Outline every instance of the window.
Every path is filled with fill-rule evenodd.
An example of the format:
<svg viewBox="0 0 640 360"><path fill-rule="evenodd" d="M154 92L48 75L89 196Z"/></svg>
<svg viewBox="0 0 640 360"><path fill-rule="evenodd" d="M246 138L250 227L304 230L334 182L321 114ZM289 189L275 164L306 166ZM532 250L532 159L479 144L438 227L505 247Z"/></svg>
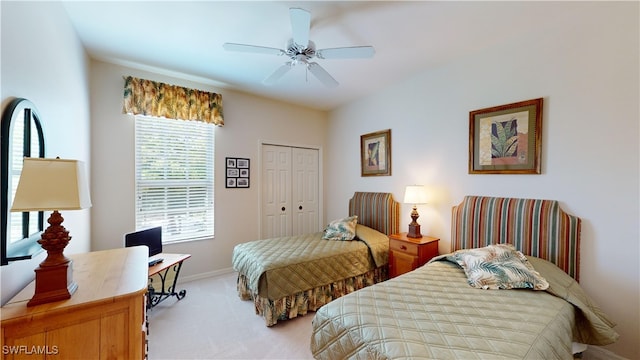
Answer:
<svg viewBox="0 0 640 360"><path fill-rule="evenodd" d="M136 230L157 226L163 226L163 243L183 241L213 237L214 233L214 125L200 122L141 116L136 116L135 120L136 214Z"/></svg>
<svg viewBox="0 0 640 360"><path fill-rule="evenodd" d="M37 111L33 103L26 99L20 98L13 100L2 115L1 140L0 201L1 212L0 219L1 265L6 265L11 261L29 259L44 249L36 241L40 239L44 224L44 212L10 212L22 169L24 157L38 157L43 158L45 154L45 145L43 128Z"/></svg>

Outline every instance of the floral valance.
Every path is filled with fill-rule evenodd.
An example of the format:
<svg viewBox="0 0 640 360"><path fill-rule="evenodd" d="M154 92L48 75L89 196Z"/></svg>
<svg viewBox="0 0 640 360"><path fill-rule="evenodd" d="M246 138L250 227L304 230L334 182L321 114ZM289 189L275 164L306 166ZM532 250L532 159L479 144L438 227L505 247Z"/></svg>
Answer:
<svg viewBox="0 0 640 360"><path fill-rule="evenodd" d="M222 96L219 94L181 87L129 76L125 78L124 91L124 101L123 112L136 115L145 115L186 120L196 120L220 126L224 126L222 102Z"/></svg>

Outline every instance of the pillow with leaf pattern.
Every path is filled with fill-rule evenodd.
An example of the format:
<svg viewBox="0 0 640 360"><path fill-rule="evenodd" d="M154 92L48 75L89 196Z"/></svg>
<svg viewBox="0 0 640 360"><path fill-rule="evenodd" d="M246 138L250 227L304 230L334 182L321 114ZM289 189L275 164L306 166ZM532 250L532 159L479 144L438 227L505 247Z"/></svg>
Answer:
<svg viewBox="0 0 640 360"><path fill-rule="evenodd" d="M525 255L518 251L510 244L497 244L481 248L459 250L447 256L448 260L459 264L464 270L467 277L467 282L473 287L484 289L511 289L522 288L536 290L546 290L549 286L548 282L536 271L527 259Z"/></svg>
<svg viewBox="0 0 640 360"><path fill-rule="evenodd" d="M329 223L327 227L324 230L323 239L332 240L353 240L356 235L357 215L344 218L335 220Z"/></svg>

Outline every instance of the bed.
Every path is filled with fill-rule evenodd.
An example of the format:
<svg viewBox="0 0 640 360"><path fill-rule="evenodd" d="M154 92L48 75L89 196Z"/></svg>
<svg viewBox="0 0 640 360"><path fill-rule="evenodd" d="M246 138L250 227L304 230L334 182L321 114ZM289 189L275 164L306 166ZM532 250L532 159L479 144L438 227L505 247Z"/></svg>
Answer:
<svg viewBox="0 0 640 360"><path fill-rule="evenodd" d="M399 203L395 201L391 193L369 192L356 192L349 202L349 217L357 216L356 237L353 241L339 241L323 239L323 232L253 241L237 245L234 249L232 257L233 269L238 272L237 289L240 299L254 301L255 313L263 317L267 326L274 326L278 321L294 318L305 314L309 311L315 311L323 305L341 296L388 279L388 239L387 235L398 232L399 220Z"/></svg>
<svg viewBox="0 0 640 360"><path fill-rule="evenodd" d="M317 310L312 324L311 351L315 359L573 359L575 343L603 345L615 342L619 336L613 329L614 325L591 300L578 285L579 271L580 218L564 213L557 201L547 200L466 196L460 205L452 207L452 253L440 255L418 269L335 300ZM518 257L522 266L531 265L536 279L526 283L525 289L495 290L491 288L507 283L475 282L466 272L484 266L489 262L471 262L469 257L497 248ZM488 286L489 291L471 286Z"/></svg>

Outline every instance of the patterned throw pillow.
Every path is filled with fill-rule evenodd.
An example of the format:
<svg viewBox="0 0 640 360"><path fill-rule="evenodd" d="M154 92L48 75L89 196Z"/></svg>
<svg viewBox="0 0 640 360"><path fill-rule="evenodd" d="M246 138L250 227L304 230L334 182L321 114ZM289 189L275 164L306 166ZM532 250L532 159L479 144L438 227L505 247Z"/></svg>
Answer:
<svg viewBox="0 0 640 360"><path fill-rule="evenodd" d="M548 282L536 271L524 255L509 244L496 244L482 248L459 250L447 257L448 260L458 263L464 269L469 285L477 288L486 289L508 289L523 288L537 290L546 290L549 286Z"/></svg>
<svg viewBox="0 0 640 360"><path fill-rule="evenodd" d="M355 238L356 234L357 216L352 216L350 217L344 218L332 221L328 225L324 230L323 239L332 240L352 240Z"/></svg>

